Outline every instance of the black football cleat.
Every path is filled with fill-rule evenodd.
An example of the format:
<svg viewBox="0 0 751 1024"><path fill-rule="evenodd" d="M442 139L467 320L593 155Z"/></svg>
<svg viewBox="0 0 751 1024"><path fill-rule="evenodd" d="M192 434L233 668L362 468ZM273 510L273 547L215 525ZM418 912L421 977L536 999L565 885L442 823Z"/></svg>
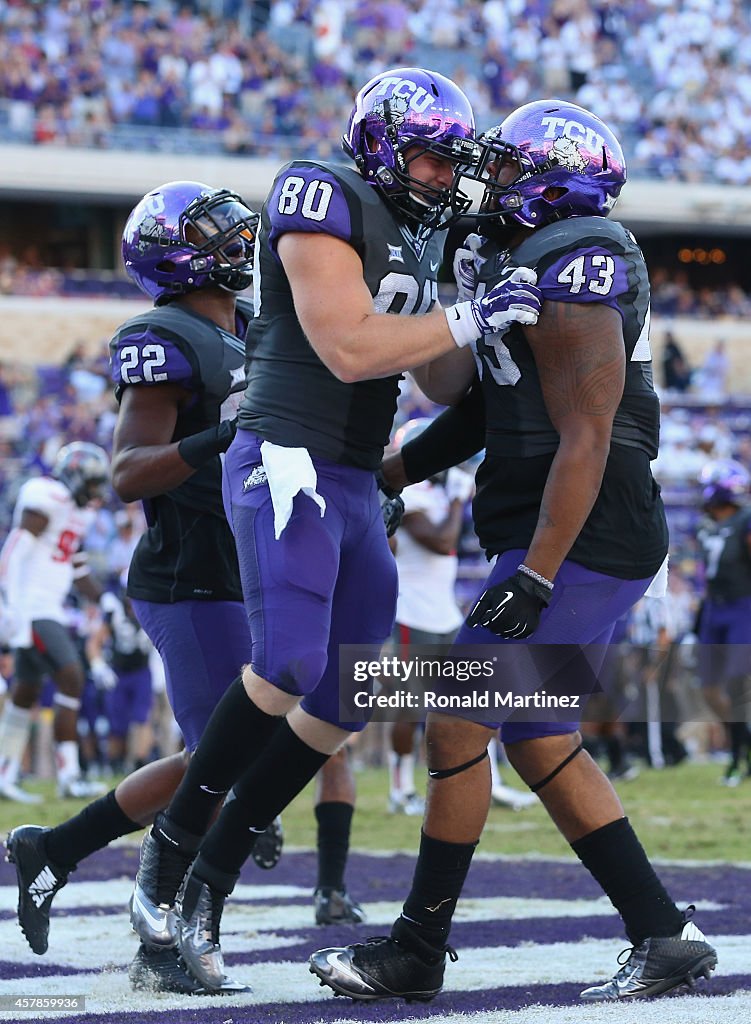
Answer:
<svg viewBox="0 0 751 1024"><path fill-rule="evenodd" d="M446 952L453 962L458 958L452 947L445 947L442 952L430 946L400 919L395 923L391 936L372 938L363 943L323 949L312 954L309 961L309 971L319 978L321 985L328 985L336 994L348 996L354 1000L369 1001L387 998L402 998L408 1002L414 1001L429 1002L440 992L443 984Z"/></svg>
<svg viewBox="0 0 751 1024"><path fill-rule="evenodd" d="M18 899L17 912L19 924L33 952L41 956L47 951L48 943L50 911L53 898L60 889L64 887L68 879L68 872L51 862L46 854L44 837L51 829L35 825L22 825L12 830L6 839L7 860L15 865L18 887Z"/></svg>
<svg viewBox="0 0 751 1024"><path fill-rule="evenodd" d="M690 920L695 908L691 905L684 912L684 922L681 932L673 936L647 938L638 946L626 951L630 954L613 978L605 984L588 988L580 992L580 998L586 1002L612 1001L662 995L683 985L694 988L700 976L709 979L717 964L717 952L706 940L703 934Z"/></svg>
<svg viewBox="0 0 751 1024"><path fill-rule="evenodd" d="M133 989L155 992L165 992L191 995L203 993L203 985L188 972L181 961L176 947L152 947L141 943L135 956L128 969L129 980Z"/></svg>
<svg viewBox="0 0 751 1024"><path fill-rule="evenodd" d="M314 890L314 900L315 922L318 925L345 924L358 924L365 921L365 914L362 908L350 895L345 889L336 889L324 887Z"/></svg>
<svg viewBox="0 0 751 1024"><path fill-rule="evenodd" d="M284 839L281 818L277 816L264 832L257 839L251 851L251 856L256 865L263 870L273 869L278 863L282 855Z"/></svg>

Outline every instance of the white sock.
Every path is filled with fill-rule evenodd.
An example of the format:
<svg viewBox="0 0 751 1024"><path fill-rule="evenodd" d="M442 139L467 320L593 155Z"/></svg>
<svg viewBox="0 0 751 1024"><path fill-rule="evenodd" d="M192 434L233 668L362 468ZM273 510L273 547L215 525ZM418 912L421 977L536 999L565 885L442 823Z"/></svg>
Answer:
<svg viewBox="0 0 751 1024"><path fill-rule="evenodd" d="M79 777L81 773L80 768L78 744L76 740L57 742L56 749L56 762L58 781L63 782Z"/></svg>
<svg viewBox="0 0 751 1024"><path fill-rule="evenodd" d="M0 721L0 776L6 784L14 785L18 777L21 762L28 742L31 726L32 710L19 707L9 701L5 704Z"/></svg>
<svg viewBox="0 0 751 1024"><path fill-rule="evenodd" d="M397 755L400 757L399 772L400 785L402 794L406 796L415 792L414 774L415 756L411 754Z"/></svg>
<svg viewBox="0 0 751 1024"><path fill-rule="evenodd" d="M490 763L491 781L491 788L495 789L503 784L498 765L498 738L494 735L491 739L488 746L488 754Z"/></svg>
<svg viewBox="0 0 751 1024"><path fill-rule="evenodd" d="M403 791L401 785L401 756L393 751L388 751L389 782L389 795L396 800L402 799Z"/></svg>

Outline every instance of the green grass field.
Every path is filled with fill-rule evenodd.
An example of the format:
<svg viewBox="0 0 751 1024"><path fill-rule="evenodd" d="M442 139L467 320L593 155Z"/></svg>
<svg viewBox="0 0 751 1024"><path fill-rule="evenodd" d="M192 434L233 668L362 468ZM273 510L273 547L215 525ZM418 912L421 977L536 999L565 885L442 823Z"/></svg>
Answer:
<svg viewBox="0 0 751 1024"><path fill-rule="evenodd" d="M637 779L618 786L627 813L650 856L663 859L690 860L751 861L749 822L751 815L751 779L736 789L727 789L717 783L723 768L716 764L684 764L658 772L645 769ZM354 819L352 847L363 850L417 850L420 828L420 818L390 815L386 809L388 788L386 770L369 768L357 773L358 809ZM515 855L573 856L541 806L520 812L493 807L480 846L481 852ZM76 813L84 805L79 801L56 799L53 783L31 783L28 789L44 793L49 799L37 808L0 802L0 833L3 837L15 825L30 822L53 825ZM315 841L312 788L301 795L283 816L287 844L297 847L314 847ZM508 768L503 776L508 783L514 779Z"/></svg>

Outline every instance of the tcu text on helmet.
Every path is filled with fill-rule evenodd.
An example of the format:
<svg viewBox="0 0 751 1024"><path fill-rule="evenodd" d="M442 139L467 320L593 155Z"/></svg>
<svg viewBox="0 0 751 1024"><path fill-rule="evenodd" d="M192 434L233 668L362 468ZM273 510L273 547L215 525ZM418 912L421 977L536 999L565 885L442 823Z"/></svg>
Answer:
<svg viewBox="0 0 751 1024"><path fill-rule="evenodd" d="M546 129L544 138L554 138L562 135L576 142L581 142L591 152L597 152L604 147L604 138L592 128L583 125L579 122L561 117L547 116L542 118L541 124Z"/></svg>
<svg viewBox="0 0 751 1024"><path fill-rule="evenodd" d="M374 95L379 96L389 93L390 96L403 98L415 112L421 113L434 103L434 98L421 86L416 85L412 80L393 77L386 77Z"/></svg>

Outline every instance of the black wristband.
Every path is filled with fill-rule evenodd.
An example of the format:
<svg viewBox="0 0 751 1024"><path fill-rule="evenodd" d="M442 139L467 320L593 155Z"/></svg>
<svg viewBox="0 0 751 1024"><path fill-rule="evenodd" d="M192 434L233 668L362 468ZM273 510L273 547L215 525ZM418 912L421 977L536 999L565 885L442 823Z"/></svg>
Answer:
<svg viewBox="0 0 751 1024"><path fill-rule="evenodd" d="M183 460L194 469L198 469L217 455L227 450L236 433L236 421L225 420L216 426L182 439L178 444L178 452Z"/></svg>
<svg viewBox="0 0 751 1024"><path fill-rule="evenodd" d="M463 462L482 449L485 443L485 412L481 384L477 382L456 406L447 409L413 440L404 445L401 452L406 478L413 483L420 482Z"/></svg>

